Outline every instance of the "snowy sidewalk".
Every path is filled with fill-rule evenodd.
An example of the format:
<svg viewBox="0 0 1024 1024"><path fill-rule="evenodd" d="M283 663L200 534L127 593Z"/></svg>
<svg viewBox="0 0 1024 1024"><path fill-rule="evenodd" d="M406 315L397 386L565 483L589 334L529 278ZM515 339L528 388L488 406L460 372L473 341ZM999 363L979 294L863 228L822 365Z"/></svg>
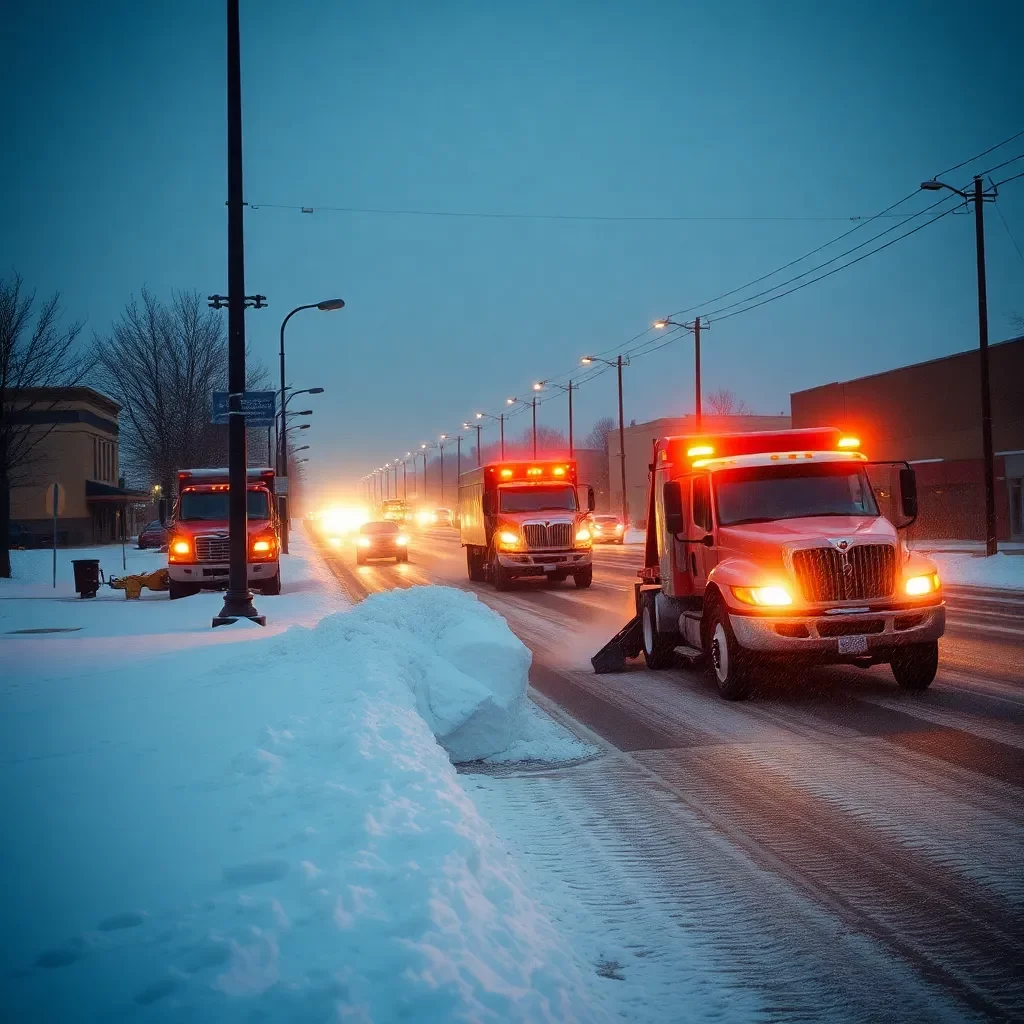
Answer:
<svg viewBox="0 0 1024 1024"><path fill-rule="evenodd" d="M305 540L296 534L280 597L256 597L269 626L209 627L223 595L204 595L170 603L165 593L130 602L109 589L90 602L73 597L69 560L87 552L62 552L57 596L47 584L48 552L15 552L16 580L0 582L0 657L4 666L0 734L0 814L6 828L0 866L8 892L0 959L4 979L0 1016L21 1021L124 1019L147 1021L449 1021L599 1021L609 1018L606 989L560 933L466 793L449 758L524 757L534 748L579 757L590 752L525 701L529 653L498 615L466 593L433 586L377 595L350 610ZM129 551L128 572L157 568L161 555ZM98 551L104 571L121 575L120 548ZM22 629L69 629L75 632L25 634Z"/></svg>

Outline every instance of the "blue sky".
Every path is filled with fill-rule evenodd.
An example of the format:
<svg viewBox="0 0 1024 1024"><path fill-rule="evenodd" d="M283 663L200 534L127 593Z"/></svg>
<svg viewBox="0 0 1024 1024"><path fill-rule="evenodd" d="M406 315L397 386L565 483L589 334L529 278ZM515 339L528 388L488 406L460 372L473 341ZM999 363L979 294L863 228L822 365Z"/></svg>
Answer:
<svg viewBox="0 0 1024 1024"><path fill-rule="evenodd" d="M357 474L529 389L532 380L569 371L588 350L615 350L661 314L704 302L807 252L913 191L919 182L1024 128L1023 7L1008 0L987 5L979 17L946 0L866 3L442 2L271 3L242 0L246 200L246 285L269 296L270 308L246 317L253 352L274 369L280 320L292 306L340 294L349 305L342 313L302 313L289 324L289 378L297 387L324 386L309 432L316 472ZM60 288L69 314L103 332L133 291L226 291L224 27L221 5L184 0L174 5L36 3L5 14L2 88L11 105L0 183L3 264L43 292ZM787 411L789 391L965 349L977 343L973 222L952 215L878 255L786 298L714 325L704 339L705 391L727 386L759 412ZM683 338L626 370L626 417L640 420L692 410L692 345ZM1024 265L995 210L986 208L992 336L1008 337L1012 312L1024 313ZM665 221L488 219L329 212L327 206L563 215L724 218ZM577 395L580 429L614 410L614 377L606 373ZM1004 186L998 209L1024 249L1023 177ZM1024 138L948 176L961 187L976 172L1024 152ZM541 422L563 425L564 397L542 407ZM887 219L851 235L846 248L895 223ZM920 194L899 209L913 212L936 200ZM996 180L1024 169L1024 160L994 173Z"/></svg>

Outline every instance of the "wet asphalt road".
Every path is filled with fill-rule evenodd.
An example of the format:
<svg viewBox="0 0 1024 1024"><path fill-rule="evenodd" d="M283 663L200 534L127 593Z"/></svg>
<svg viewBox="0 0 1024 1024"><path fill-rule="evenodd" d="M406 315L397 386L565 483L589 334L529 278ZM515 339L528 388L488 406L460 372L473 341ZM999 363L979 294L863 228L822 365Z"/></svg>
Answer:
<svg viewBox="0 0 1024 1024"><path fill-rule="evenodd" d="M628 620L639 548L598 547L593 588L529 583L503 595L466 579L464 555L452 530L414 535L409 564L355 565L351 547L323 549L328 563L353 599L388 588L440 583L472 590L506 619L535 655L531 678L537 701L567 715L603 753L588 763L481 783L479 801L539 887L563 888L587 910L589 927L628 934L643 921L652 942L618 967L662 1005L694 987L694 970L752 1001L760 1017L782 1020L1023 1020L1024 1009L1024 596L950 589L939 676L923 695L901 692L886 667L823 669L763 684L749 702L722 702L697 668L650 672L638 664L622 675L595 676L588 658ZM513 823L518 812L537 822L527 840ZM589 884L580 886L578 856L586 849ZM705 1020L727 1013L709 999ZM673 951L681 942L689 952L684 964Z"/></svg>

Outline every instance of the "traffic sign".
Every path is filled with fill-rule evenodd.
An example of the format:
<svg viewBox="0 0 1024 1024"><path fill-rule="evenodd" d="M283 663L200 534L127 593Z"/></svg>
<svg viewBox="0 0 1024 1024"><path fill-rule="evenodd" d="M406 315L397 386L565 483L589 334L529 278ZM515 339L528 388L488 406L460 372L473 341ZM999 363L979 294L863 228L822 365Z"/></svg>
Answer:
<svg viewBox="0 0 1024 1024"><path fill-rule="evenodd" d="M273 425L276 408L277 393L273 391L244 392L241 401L241 407L247 426L266 427ZM228 392L212 391L211 424L227 424L229 420Z"/></svg>
<svg viewBox="0 0 1024 1024"><path fill-rule="evenodd" d="M45 495L45 504L46 514L51 517L57 517L62 515L65 507L66 497L65 491L62 485L58 482L53 482L46 486Z"/></svg>

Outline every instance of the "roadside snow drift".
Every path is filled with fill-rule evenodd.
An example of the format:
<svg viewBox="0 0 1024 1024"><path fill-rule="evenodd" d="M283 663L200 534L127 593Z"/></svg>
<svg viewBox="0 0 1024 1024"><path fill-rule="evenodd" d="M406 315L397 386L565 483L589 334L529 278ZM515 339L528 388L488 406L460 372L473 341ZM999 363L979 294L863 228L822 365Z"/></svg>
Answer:
<svg viewBox="0 0 1024 1024"><path fill-rule="evenodd" d="M468 798L440 741L455 759L481 758L518 742L530 655L495 613L468 594L442 588L415 588L373 596L352 610L273 636L247 628L244 641L223 645L212 667L204 667L204 650L155 655L120 672L116 641L109 644L109 671L35 682L24 672L6 688L1 728L0 813L6 826L0 866L7 884L5 928L0 937L3 1012L20 1021L123 1020L178 1022L602 1021L609 1018L591 967L580 961L527 888L507 850Z"/></svg>

